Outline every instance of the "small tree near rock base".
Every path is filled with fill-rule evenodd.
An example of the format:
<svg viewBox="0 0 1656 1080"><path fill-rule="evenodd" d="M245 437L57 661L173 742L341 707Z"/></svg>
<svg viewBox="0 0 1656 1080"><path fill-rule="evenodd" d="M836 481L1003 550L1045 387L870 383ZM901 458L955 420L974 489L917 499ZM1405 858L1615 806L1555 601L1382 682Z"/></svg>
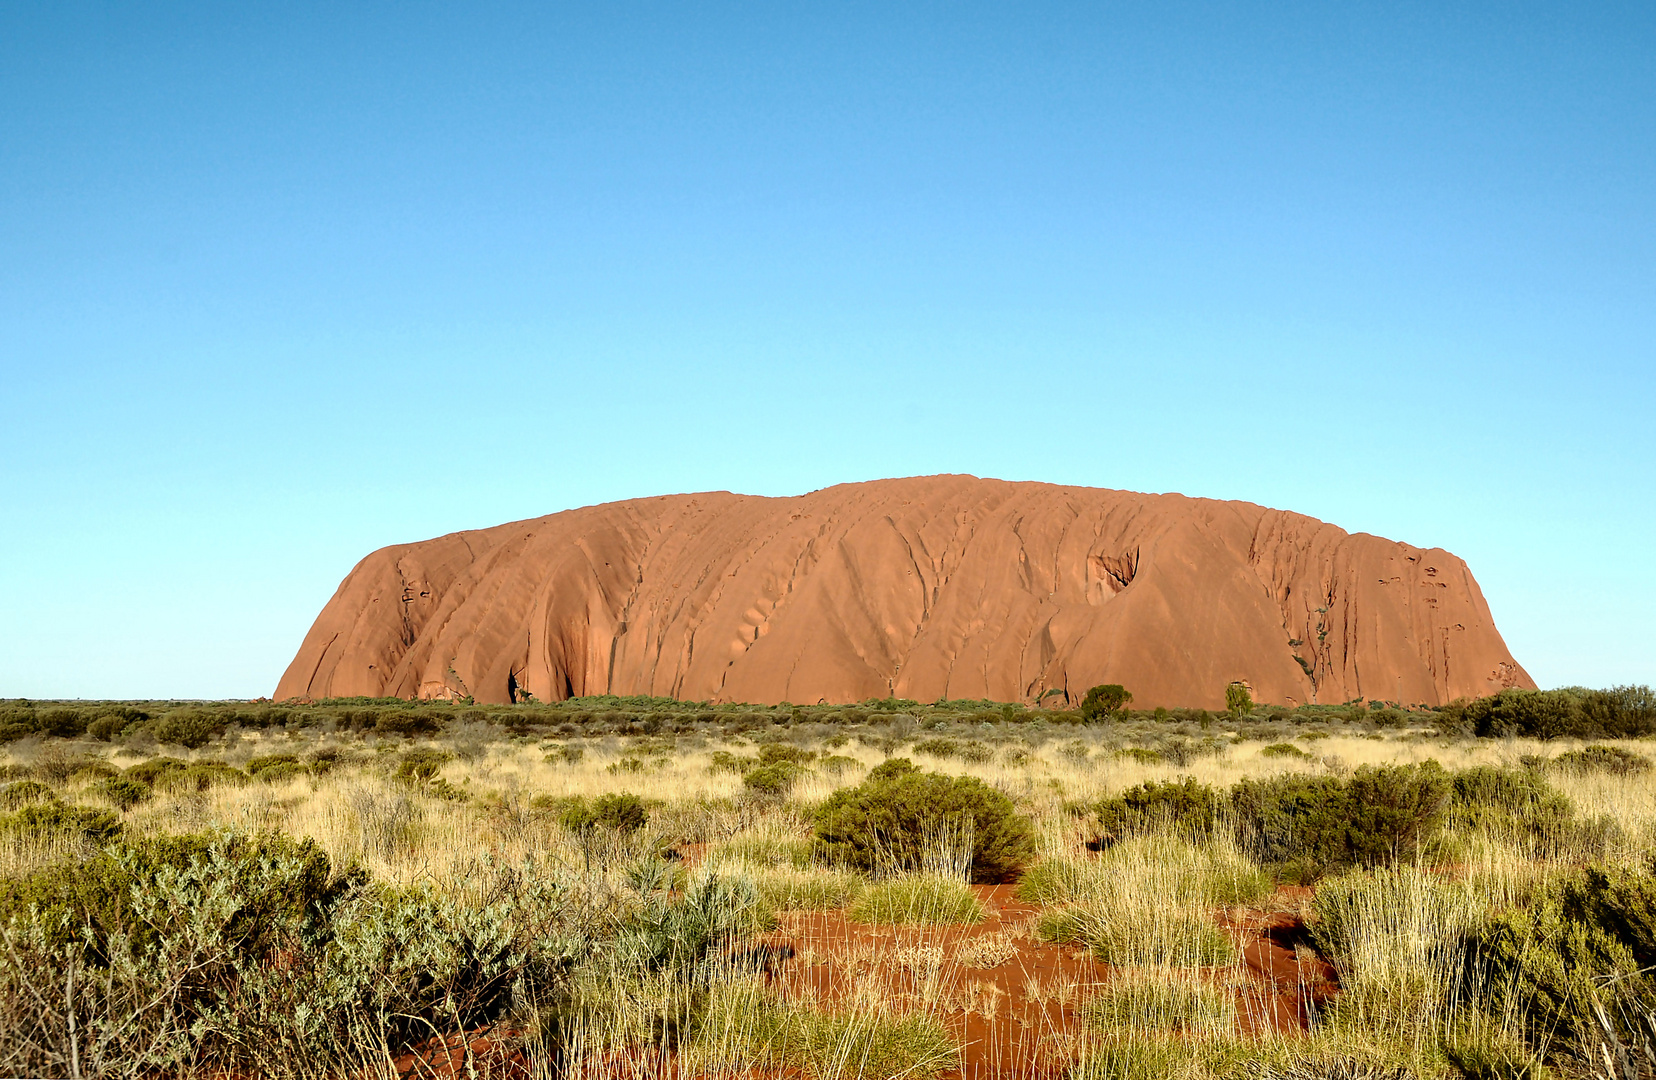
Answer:
<svg viewBox="0 0 1656 1080"><path fill-rule="evenodd" d="M1089 722L1120 712L1133 699L1133 695L1120 684L1105 684L1096 686L1088 690L1081 704L1080 709L1083 720Z"/></svg>

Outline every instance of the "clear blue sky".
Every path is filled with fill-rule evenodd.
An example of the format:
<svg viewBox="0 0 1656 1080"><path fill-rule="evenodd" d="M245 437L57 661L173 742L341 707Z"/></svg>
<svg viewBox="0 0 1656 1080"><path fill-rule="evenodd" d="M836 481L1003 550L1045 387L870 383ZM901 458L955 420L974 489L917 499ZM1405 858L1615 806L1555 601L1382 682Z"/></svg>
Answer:
<svg viewBox="0 0 1656 1080"><path fill-rule="evenodd" d="M1656 682L1656 6L1641 4L546 5L5 4L0 19L0 696L254 696L268 693L339 579L371 548L602 501L695 489L789 495L846 480L950 472L1250 500L1461 555L1471 562L1513 651L1543 685Z"/></svg>

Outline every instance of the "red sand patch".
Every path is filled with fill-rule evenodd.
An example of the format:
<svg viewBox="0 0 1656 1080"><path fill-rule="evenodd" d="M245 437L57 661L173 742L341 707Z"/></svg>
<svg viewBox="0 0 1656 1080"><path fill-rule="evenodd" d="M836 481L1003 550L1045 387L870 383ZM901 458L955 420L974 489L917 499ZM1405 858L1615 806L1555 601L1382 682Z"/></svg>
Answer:
<svg viewBox="0 0 1656 1080"><path fill-rule="evenodd" d="M1233 908L1217 915L1218 924L1232 935L1250 981L1238 991L1238 1012L1243 1032L1253 1034L1307 1030L1316 1016L1339 989L1334 966L1311 950L1299 909L1311 891L1302 887L1284 887L1273 899L1279 902L1268 908Z"/></svg>
<svg viewBox="0 0 1656 1080"><path fill-rule="evenodd" d="M1110 978L1111 969L1080 948L1040 944L1032 938L1033 921L1042 908L1016 899L1013 886L978 886L973 888L989 915L977 926L909 927L873 926L850 921L843 912L790 913L766 943L793 948L795 955L775 966L774 977L787 993L833 1005L853 1001L859 991L912 1000L928 994L964 1046L962 1069L944 1075L969 1080L1059 1076L1081 1029L1081 1011L1092 992ZM1218 923L1231 934L1242 960L1243 984L1234 987L1243 1032L1304 1032L1323 1003L1337 990L1333 968L1306 948L1296 902L1303 899L1290 890L1279 894L1268 908L1234 908L1218 915ZM1009 955L988 967L974 967L954 961L977 940L998 937ZM928 987L926 957L938 955L953 975L936 975ZM914 957L913 964L877 962L882 957Z"/></svg>
<svg viewBox="0 0 1656 1080"><path fill-rule="evenodd" d="M1061 1075L1081 1029L1086 999L1110 978L1111 969L1080 948L1040 944L1031 934L1040 906L1016 899L1013 885L972 887L988 915L978 926L879 926L853 922L841 911L787 913L754 952L784 995L841 1008L868 994L876 1000L929 1005L933 1015L941 1016L963 1047L962 1068L942 1074L948 1080L1045 1080ZM1299 912L1311 890L1289 886L1261 906L1230 908L1214 916L1239 949L1241 979L1234 983L1240 1026L1245 1034L1305 1031L1338 988L1334 968L1308 948ZM433 1040L392 1063L403 1077L528 1077L527 1062L480 1031L465 1035ZM976 951L982 967L961 961Z"/></svg>
<svg viewBox="0 0 1656 1080"><path fill-rule="evenodd" d="M391 1066L397 1076L418 1080L425 1078L482 1077L492 1080L526 1080L533 1073L521 1052L508 1051L486 1031L481 1030L468 1033L430 1039L392 1061Z"/></svg>

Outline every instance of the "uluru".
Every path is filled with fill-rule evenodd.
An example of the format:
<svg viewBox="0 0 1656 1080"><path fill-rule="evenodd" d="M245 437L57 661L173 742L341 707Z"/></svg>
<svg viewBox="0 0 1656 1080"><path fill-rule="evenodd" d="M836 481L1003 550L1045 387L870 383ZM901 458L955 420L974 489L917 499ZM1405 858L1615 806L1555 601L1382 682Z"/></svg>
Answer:
<svg viewBox="0 0 1656 1080"><path fill-rule="evenodd" d="M546 701L595 694L652 695L702 701L840 703L879 698L1074 701L1092 684L1122 683L1140 706L1220 707L1226 684L1244 680L1261 702L1335 704L1363 697L1431 705L1535 684L1508 651L1468 565L1448 552L1350 532L1309 517L1243 502L946 475L845 484L783 499L712 492L621 501L379 549L355 566L317 618L275 691L278 699L366 696Z"/></svg>

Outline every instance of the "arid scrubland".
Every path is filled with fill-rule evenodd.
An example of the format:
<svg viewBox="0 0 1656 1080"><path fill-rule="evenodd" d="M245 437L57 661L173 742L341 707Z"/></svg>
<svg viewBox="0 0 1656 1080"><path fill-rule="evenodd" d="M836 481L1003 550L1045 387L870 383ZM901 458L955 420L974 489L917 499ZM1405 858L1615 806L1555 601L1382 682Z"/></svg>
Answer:
<svg viewBox="0 0 1656 1080"><path fill-rule="evenodd" d="M24 1076L341 1075L1319 1077L1641 1077L1656 1067L1656 774L1644 739L1476 735L1478 719L1457 712L1352 708L1080 716L981 703L792 709L612 700L487 711L346 701L294 707L107 706L74 720L34 705L7 747L0 793L0 1072Z"/></svg>

